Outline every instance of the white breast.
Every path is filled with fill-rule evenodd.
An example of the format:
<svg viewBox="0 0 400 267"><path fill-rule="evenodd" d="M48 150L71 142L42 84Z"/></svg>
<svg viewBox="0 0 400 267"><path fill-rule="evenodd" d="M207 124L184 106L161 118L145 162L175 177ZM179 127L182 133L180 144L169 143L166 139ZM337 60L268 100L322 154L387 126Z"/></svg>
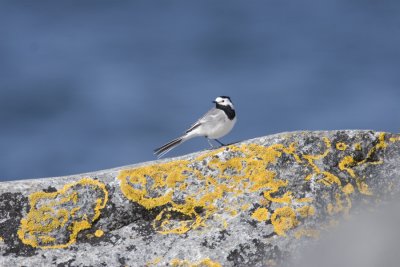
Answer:
<svg viewBox="0 0 400 267"><path fill-rule="evenodd" d="M224 136L230 132L234 126L236 122L236 117L232 120L230 120L227 118L215 125L214 126L213 128L208 129L207 137L211 139L216 139L220 138Z"/></svg>

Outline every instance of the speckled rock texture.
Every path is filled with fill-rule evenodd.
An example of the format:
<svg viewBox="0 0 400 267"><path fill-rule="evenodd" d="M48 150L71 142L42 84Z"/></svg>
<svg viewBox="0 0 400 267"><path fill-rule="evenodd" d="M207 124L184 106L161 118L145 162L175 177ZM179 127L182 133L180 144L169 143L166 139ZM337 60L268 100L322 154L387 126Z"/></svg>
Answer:
<svg viewBox="0 0 400 267"><path fill-rule="evenodd" d="M400 136L395 134L355 130L340 131L283 133L254 139L213 150L208 150L176 158L166 159L108 170L63 177L0 183L0 266L256 266L274 266L285 264L286 260L294 257L301 247L316 240L320 234L329 230L365 205L370 207L388 199L400 191Z"/></svg>

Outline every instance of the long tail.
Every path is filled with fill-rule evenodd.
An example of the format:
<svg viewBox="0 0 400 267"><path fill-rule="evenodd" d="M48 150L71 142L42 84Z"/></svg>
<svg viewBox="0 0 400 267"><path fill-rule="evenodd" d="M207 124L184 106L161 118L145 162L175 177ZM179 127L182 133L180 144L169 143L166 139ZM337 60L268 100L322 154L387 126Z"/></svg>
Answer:
<svg viewBox="0 0 400 267"><path fill-rule="evenodd" d="M171 150L183 142L187 140L186 138L185 140L185 136L186 135L182 136L173 140L166 144L154 150L154 154L157 155L157 158L161 158L163 156Z"/></svg>

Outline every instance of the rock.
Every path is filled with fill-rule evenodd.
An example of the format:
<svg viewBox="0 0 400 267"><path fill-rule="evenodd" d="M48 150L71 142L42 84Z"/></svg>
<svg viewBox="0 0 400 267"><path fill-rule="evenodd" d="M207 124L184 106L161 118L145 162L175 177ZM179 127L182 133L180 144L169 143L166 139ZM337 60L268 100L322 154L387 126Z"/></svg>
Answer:
<svg viewBox="0 0 400 267"><path fill-rule="evenodd" d="M295 257L299 250L345 218L357 213L357 207L367 206L372 207L398 193L400 188L400 135L367 131L344 131L283 133L254 139L213 150L209 150L179 157L72 176L0 183L0 246L3 266L167 266L275 266Z"/></svg>

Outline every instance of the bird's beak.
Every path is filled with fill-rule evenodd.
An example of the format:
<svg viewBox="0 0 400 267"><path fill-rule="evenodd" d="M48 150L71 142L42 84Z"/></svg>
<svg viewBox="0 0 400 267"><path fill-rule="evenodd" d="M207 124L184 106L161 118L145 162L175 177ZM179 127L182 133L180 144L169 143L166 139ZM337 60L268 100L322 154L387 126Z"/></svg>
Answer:
<svg viewBox="0 0 400 267"><path fill-rule="evenodd" d="M211 102L213 103L218 103L215 101L215 100Z"/></svg>

